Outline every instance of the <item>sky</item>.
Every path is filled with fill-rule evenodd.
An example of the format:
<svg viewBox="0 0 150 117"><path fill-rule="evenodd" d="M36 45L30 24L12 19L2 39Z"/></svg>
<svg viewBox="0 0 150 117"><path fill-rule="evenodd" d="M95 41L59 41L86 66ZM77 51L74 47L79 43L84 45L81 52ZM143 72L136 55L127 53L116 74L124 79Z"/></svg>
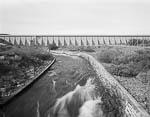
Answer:
<svg viewBox="0 0 150 117"><path fill-rule="evenodd" d="M133 34L142 35L146 34L146 35L150 34L150 0L0 0L0 33L15 34L54 34L81 35L120 35Z"/></svg>

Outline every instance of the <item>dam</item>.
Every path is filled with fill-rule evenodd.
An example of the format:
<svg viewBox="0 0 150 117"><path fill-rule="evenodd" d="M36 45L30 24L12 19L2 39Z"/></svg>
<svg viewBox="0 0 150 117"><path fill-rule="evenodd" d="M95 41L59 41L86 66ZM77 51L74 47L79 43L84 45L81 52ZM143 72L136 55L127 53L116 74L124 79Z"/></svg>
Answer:
<svg viewBox="0 0 150 117"><path fill-rule="evenodd" d="M8 40L6 41L13 43L11 44L20 45L28 46L33 45L38 45L47 46L50 44L54 44L54 43L58 46L92 46L109 45L121 45L138 46L145 46L150 39L150 35L0 35L0 38L3 39Z"/></svg>

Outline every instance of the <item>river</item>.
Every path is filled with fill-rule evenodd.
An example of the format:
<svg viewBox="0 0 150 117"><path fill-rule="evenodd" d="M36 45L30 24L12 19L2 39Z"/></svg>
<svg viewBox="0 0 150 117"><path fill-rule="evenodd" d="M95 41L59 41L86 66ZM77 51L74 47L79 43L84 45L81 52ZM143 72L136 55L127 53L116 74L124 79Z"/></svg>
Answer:
<svg viewBox="0 0 150 117"><path fill-rule="evenodd" d="M73 85L76 81L77 83L79 79L83 78L82 82L79 83L84 84L86 80L86 77L93 74L93 72L92 68L88 62L87 61L80 58L73 58L65 56L56 56L56 61L52 67L40 78L29 88L22 94L18 96L7 105L6 106L4 109L5 115L5 117L38 117L40 113L40 117L46 117L49 109L54 103L58 97L62 96L74 88L74 85ZM53 81L56 81L56 85L54 88ZM38 113L37 111L38 109Z"/></svg>

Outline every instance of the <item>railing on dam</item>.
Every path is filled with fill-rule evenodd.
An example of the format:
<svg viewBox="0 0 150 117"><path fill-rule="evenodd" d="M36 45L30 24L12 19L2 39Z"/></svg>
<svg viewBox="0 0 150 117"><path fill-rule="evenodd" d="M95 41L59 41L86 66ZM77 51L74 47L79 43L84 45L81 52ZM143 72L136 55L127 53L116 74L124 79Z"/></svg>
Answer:
<svg viewBox="0 0 150 117"><path fill-rule="evenodd" d="M108 45L121 45L138 46L150 46L150 35L0 35L0 38L3 39L7 40L7 41L12 43L13 44L18 45L22 45L29 46L33 44L36 45L41 45L46 46L50 44L54 43L58 46L68 46L72 45L77 46L91 46Z"/></svg>

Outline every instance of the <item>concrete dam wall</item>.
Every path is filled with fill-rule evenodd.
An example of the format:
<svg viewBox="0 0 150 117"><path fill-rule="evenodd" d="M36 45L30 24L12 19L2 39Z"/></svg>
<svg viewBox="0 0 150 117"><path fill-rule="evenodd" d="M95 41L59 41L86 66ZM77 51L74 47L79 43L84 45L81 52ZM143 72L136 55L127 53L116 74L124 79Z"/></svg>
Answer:
<svg viewBox="0 0 150 117"><path fill-rule="evenodd" d="M129 46L133 45L131 41L130 44L129 43L130 40L134 40L135 40L134 44L137 43L136 46L141 46L144 44L139 44L139 42L142 43L144 43L145 40L150 40L150 35L141 36L133 35L132 36L126 35L110 35L112 36L106 35L0 35L0 38L5 40L13 44L18 45L30 46L31 45L38 45L47 46L54 43L58 46L72 46L70 45L77 46L93 46L108 45L131 45Z"/></svg>

